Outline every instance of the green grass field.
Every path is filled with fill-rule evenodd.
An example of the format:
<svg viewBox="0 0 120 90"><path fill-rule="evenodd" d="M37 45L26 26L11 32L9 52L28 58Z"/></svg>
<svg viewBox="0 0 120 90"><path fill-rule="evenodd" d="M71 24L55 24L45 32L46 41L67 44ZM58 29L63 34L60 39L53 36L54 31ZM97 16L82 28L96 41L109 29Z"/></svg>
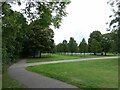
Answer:
<svg viewBox="0 0 120 90"><path fill-rule="evenodd" d="M40 74L53 78L69 83L74 85L80 88L118 88L118 59L105 59L103 60L95 60L87 61L73 62L65 63L51 64L45 65L31 66L26 68L27 70Z"/></svg>
<svg viewBox="0 0 120 90"><path fill-rule="evenodd" d="M86 56L82 55L72 55L58 54L48 54L46 55L42 55L42 58L32 58L27 60L27 63L42 62L50 61L63 60L68 60L72 59L85 58L96 58L103 57L103 56L89 55L84 55ZM111 56L112 56L112 55L111 54ZM105 56L104 55L104 57L105 57Z"/></svg>

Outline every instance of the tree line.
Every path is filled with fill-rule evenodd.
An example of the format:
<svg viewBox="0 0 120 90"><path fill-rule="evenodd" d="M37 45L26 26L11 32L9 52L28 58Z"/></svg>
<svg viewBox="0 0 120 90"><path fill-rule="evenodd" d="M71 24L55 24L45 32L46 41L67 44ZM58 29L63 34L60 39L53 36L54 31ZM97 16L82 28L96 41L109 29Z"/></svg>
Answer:
<svg viewBox="0 0 120 90"><path fill-rule="evenodd" d="M71 38L70 36L70 39L68 43L67 40L63 40L63 42L58 44L57 46L56 44L56 51L59 52L67 52L74 53L72 52L77 53L75 52L84 53L94 53L95 56L97 53L101 53L99 54L104 55L102 54L107 55L105 54L109 52L112 53L120 53L118 50L117 41L118 38L116 34L117 34L116 31L112 31L111 33L101 34L101 32L99 31L93 31L92 34L91 32L88 40L88 44L84 38L82 40L78 45L72 36Z"/></svg>

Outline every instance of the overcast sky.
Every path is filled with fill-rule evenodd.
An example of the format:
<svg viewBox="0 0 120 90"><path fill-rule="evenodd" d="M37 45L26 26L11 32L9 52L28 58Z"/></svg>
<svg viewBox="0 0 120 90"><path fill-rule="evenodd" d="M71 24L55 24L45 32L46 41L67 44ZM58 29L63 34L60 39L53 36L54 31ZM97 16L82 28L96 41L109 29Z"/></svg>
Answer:
<svg viewBox="0 0 120 90"><path fill-rule="evenodd" d="M101 31L101 33L106 33L107 31L106 32L107 25L105 24L108 20L109 22L109 15L112 13L110 9L110 5L107 4L107 1L109 0L70 0L73 2L67 6L66 10L69 14L68 13L67 17L63 18L63 20L60 28L56 30L55 31L54 29L55 35L54 39L56 44L58 44L58 43L63 41L65 38L68 42L70 37L75 37L73 38L77 41L78 45L82 39L83 38L85 38L87 42L88 41L89 36L92 31L97 30Z"/></svg>
<svg viewBox="0 0 120 90"><path fill-rule="evenodd" d="M109 15L113 14L112 13L110 9L110 5L107 4L107 1L109 0L71 0L71 3L67 6L66 10L68 13L67 17L64 17L62 21L61 26L59 29L55 29L53 28L55 34L54 38L55 42L55 44L57 44L61 42L62 42L65 38L68 42L70 37L75 37L73 38L77 41L78 45L82 39L83 38L85 38L87 42L89 37L89 36L91 32L97 30L101 31L101 33L106 33L107 31L106 32L107 25L105 23L109 21ZM16 6L13 8L19 9Z"/></svg>

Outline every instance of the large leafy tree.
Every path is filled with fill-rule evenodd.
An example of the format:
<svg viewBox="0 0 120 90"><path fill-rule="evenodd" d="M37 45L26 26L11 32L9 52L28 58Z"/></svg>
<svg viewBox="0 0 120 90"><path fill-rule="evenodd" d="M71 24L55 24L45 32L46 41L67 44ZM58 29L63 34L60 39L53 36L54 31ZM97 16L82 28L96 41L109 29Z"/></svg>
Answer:
<svg viewBox="0 0 120 90"><path fill-rule="evenodd" d="M70 39L68 45L68 51L72 53L75 52L79 51L78 50L77 44L73 37L70 37Z"/></svg>
<svg viewBox="0 0 120 90"><path fill-rule="evenodd" d="M112 40L110 36L112 35L109 33L105 34L102 35L101 43L102 53L103 51L105 54L105 56L108 51L109 53L111 46Z"/></svg>
<svg viewBox="0 0 120 90"><path fill-rule="evenodd" d="M97 40L93 38L91 42L91 48L92 54L93 52L95 56L96 54L97 53L101 53L102 49L101 47L101 43L97 41Z"/></svg>
<svg viewBox="0 0 120 90"><path fill-rule="evenodd" d="M67 14L65 10L67 4L71 3L69 2L45 2L47 1L42 2L38 2L35 0L30 0L32 1L27 1L26 4L25 9L23 9L24 12L22 13L26 14L26 15L31 22L30 25L30 29L32 29L32 32L34 28L34 32L32 33L36 33L32 36L31 37L32 41L30 47L31 45L31 52L38 52L35 50L39 50L40 51L40 55L41 57L41 52L45 51L49 51L50 47L52 50L54 48L51 48L51 47L55 46L53 44L54 42L52 38L53 38L53 32L50 28L51 25L55 27L55 28L59 28L60 26L61 21L63 16L67 16L65 15ZM47 30L48 28L49 32L46 33L45 32L46 28ZM20 1L19 5L21 3ZM32 10L33 8L34 10L34 11ZM48 35L47 33L48 33L50 34ZM37 45L34 44L36 43ZM39 31L38 29L39 27ZM43 29L43 33L42 31Z"/></svg>
<svg viewBox="0 0 120 90"><path fill-rule="evenodd" d="M94 31L90 34L90 38L88 40L88 46L89 52L95 52L96 53L98 51L101 51L101 43L102 35L100 31ZM94 48L97 50L92 49L95 47L100 47L98 48ZM99 46L95 46L96 45L97 45ZM93 44L95 43L95 45ZM98 43L99 43L100 44L98 44ZM99 49L100 50L98 50L98 49Z"/></svg>
<svg viewBox="0 0 120 90"><path fill-rule="evenodd" d="M22 43L25 37L26 37L25 35L27 31L26 29L27 27L26 20L22 14L18 12L11 10L11 8L9 4L5 3L4 3L2 7L2 47L3 55L2 53L3 57L3 63L7 63L15 61L16 57L18 57L20 52L21 52L22 48Z"/></svg>
<svg viewBox="0 0 120 90"><path fill-rule="evenodd" d="M86 42L84 38L83 38L79 45L79 52L84 53L84 55L87 51L88 47Z"/></svg>
<svg viewBox="0 0 120 90"><path fill-rule="evenodd" d="M26 51L25 52L28 53L28 51L31 56L31 53L34 57L35 55L35 54L39 52L39 56L41 57L41 52L48 52L52 51L52 50L54 47L54 43L53 36L54 38L54 33L52 29L46 27L46 28L41 26L38 20L36 20L32 22L29 26L30 33L29 31L27 42L25 42L25 45L28 45L24 48L26 48ZM29 43L29 45L26 44ZM24 49L22 50L24 51Z"/></svg>

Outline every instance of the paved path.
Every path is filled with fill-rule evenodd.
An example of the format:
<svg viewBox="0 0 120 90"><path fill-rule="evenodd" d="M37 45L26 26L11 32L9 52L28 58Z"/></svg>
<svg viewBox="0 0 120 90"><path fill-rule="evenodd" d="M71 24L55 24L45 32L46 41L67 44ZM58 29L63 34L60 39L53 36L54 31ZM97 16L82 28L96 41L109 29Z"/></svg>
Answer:
<svg viewBox="0 0 120 90"><path fill-rule="evenodd" d="M102 59L115 58L119 58L115 56L116 57L110 57L94 58L88 58L84 59L86 58L81 59L67 60L54 61L46 62L29 63L28 62L27 64L25 59L18 62L19 63L13 64L13 65L9 67L8 72L9 73L11 77L15 79L21 83L27 88L77 88L77 87L66 83L58 80L54 79L44 76L37 74L26 70L24 69L28 66L31 66L45 64L57 63L70 62L76 62L86 60L95 60Z"/></svg>

